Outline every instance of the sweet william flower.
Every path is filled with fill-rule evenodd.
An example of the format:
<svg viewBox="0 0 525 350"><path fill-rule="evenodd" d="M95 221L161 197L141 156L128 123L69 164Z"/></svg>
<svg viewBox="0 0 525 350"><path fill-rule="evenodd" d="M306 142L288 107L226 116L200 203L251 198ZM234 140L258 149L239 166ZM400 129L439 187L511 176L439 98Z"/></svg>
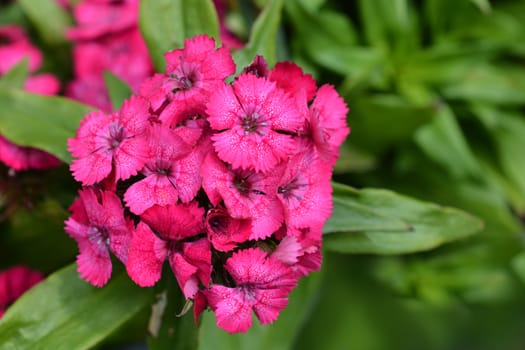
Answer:
<svg viewBox="0 0 525 350"><path fill-rule="evenodd" d="M116 180L124 180L137 173L144 165L148 156L147 132L149 111L149 105L146 100L140 97L134 97L126 101L120 111L107 115L102 112L93 112L82 121L75 138L68 140L69 149L75 159L72 163L71 169L76 180L81 182L85 185L92 185L103 180L114 170Z"/></svg>
<svg viewBox="0 0 525 350"><path fill-rule="evenodd" d="M211 128L217 131L212 137L214 147L220 159L231 164L233 168L250 169L260 172L268 172L280 162L296 152L296 144L290 133L296 132L304 123L304 119L296 108L294 100L282 90L277 88L274 83L264 78L259 78L251 74L243 74L237 78L233 86L224 84L211 95L207 108L208 118Z"/></svg>
<svg viewBox="0 0 525 350"><path fill-rule="evenodd" d="M132 221L124 217L124 210L119 199L114 192L104 191L97 191L87 187L79 192L79 196L70 208L72 215L65 223L65 231L77 241L80 253L77 257L78 271L81 277L95 286L100 287L106 284L111 275L112 267L110 252L114 253L123 263L127 262L129 246L134 226Z"/></svg>
<svg viewBox="0 0 525 350"><path fill-rule="evenodd" d="M297 283L292 269L280 261L257 248L251 248L236 252L227 260L224 266L233 281L234 285L230 287L215 284L209 289L203 291L210 306L216 312L217 326L231 333L244 332L252 325L252 310L263 325L273 322L277 318L280 311L286 307L288 300L288 295Z"/></svg>
<svg viewBox="0 0 525 350"><path fill-rule="evenodd" d="M141 215L142 220L139 224L131 242L128 261L126 266L128 274L134 282L141 286L152 286L160 279L163 263L167 259L185 297L190 298L196 294L199 288L199 281L204 285L209 285L211 274L211 252L208 240L204 237L200 238L195 237L204 231L204 211L193 202L186 205L153 206Z"/></svg>
<svg viewBox="0 0 525 350"><path fill-rule="evenodd" d="M149 137L148 158L142 172L145 178L133 184L125 193L124 198L127 205L133 213L140 215L147 209L157 204L163 206L176 202L179 197L183 197L183 201L187 203L192 200L200 186L200 182L195 186L188 186L181 171L181 166L179 160L190 153L191 149L181 138L174 134L172 130L159 124L156 124L151 128ZM193 190L188 191L188 187L193 187ZM178 182L181 177L182 181Z"/></svg>
<svg viewBox="0 0 525 350"><path fill-rule="evenodd" d="M252 227L251 239L262 239L269 236L280 227L284 218L282 206L277 197L277 187L280 177L280 173L266 175L250 170L231 169L211 151L202 164L201 171L203 180L202 187L213 205L218 205L222 200L230 215L237 219L251 219Z"/></svg>

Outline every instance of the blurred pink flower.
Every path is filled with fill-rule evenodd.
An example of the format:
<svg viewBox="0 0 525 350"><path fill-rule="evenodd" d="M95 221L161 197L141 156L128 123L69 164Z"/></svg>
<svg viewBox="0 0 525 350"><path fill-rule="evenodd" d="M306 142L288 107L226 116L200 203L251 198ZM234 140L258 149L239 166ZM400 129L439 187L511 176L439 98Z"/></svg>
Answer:
<svg viewBox="0 0 525 350"><path fill-rule="evenodd" d="M33 286L45 278L39 271L32 270L25 266L19 265L0 272L0 319L8 307Z"/></svg>

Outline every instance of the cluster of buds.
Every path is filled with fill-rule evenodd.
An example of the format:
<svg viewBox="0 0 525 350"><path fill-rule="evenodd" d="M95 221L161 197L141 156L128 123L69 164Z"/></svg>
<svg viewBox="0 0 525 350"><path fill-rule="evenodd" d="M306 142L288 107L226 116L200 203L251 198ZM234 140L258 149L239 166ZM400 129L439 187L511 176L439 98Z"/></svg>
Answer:
<svg viewBox="0 0 525 350"><path fill-rule="evenodd" d="M201 35L185 41L184 48L165 53L167 65L165 74L156 74L144 82L138 93L125 102L121 109L112 113L92 112L82 121L75 137L67 142L74 159L71 168L73 176L84 185L71 207L72 215L66 222L66 231L79 245L78 270L82 278L100 288L109 280L112 271L110 253L114 254L126 267L129 276L138 286L151 287L161 278L163 264L167 260L185 298L193 301L196 318L208 306L215 312L218 326L231 333L245 331L251 326L253 310L262 324L272 323L286 306L289 294L302 276L320 268L322 226L331 213L332 205L330 180L340 145L349 132L346 122L347 106L331 85L317 86L314 80L293 63L283 62L270 69L260 55L228 84L225 80L233 75L236 68L230 53L225 47L216 49L214 39Z"/></svg>

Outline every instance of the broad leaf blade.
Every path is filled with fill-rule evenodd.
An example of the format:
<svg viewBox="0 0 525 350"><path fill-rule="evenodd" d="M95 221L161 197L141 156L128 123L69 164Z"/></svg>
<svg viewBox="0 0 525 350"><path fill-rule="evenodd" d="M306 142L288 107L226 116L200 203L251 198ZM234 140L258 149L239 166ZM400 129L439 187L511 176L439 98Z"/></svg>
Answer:
<svg viewBox="0 0 525 350"><path fill-rule="evenodd" d="M378 230L364 230L360 232L351 232L352 226L349 224L350 232L330 233L324 235L324 248L334 251L345 253L403 254L429 250L448 242L460 239L471 235L480 230L483 226L482 222L473 216L457 209L444 207L403 196L390 191L373 189L355 190L346 186L334 183L334 198L338 197L348 202L354 202L358 206L367 207L376 214L378 219L382 216L402 221L409 226L409 230L384 229ZM386 228L388 221L378 223Z"/></svg>
<svg viewBox="0 0 525 350"><path fill-rule="evenodd" d="M148 47L151 56L157 71L163 72L165 67L164 53L179 48L183 47L185 39L199 34L206 34L219 40L219 24L217 14L214 6L211 0L140 0L139 23L140 29Z"/></svg>
<svg viewBox="0 0 525 350"><path fill-rule="evenodd" d="M151 290L139 288L132 283L126 275L122 273L113 277L104 288L98 289L79 279L76 269L76 265L71 265L52 275L29 291L10 307L0 322L0 343L5 350L42 349L87 349L91 348L109 335L151 302Z"/></svg>
<svg viewBox="0 0 525 350"><path fill-rule="evenodd" d="M10 70L0 77L0 87L19 89L23 89L28 73L29 60L26 57L10 69Z"/></svg>
<svg viewBox="0 0 525 350"><path fill-rule="evenodd" d="M19 145L33 147L47 151L65 162L71 162L71 157L67 149L67 139L74 136L82 118L92 108L65 98L53 96L43 96L16 90L0 88L0 133L11 141Z"/></svg>
<svg viewBox="0 0 525 350"><path fill-rule="evenodd" d="M277 45L276 40L279 27L284 0L269 0L266 5L263 11L256 20L253 26L248 44L242 49L233 54L237 66L237 70L240 71L251 62L256 55L263 55L271 68L275 63L277 59Z"/></svg>

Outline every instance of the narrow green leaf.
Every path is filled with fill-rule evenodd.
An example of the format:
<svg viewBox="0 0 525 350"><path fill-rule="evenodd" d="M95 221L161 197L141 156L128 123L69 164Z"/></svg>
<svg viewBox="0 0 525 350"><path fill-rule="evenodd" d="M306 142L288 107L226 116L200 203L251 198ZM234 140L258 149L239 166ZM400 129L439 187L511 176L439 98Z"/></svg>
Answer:
<svg viewBox="0 0 525 350"><path fill-rule="evenodd" d="M380 152L390 146L404 142L410 139L419 127L431 122L436 115L437 110L432 103L420 106L410 103L405 99L397 95L389 94L376 94L378 95L366 96L359 95L353 96L351 105L352 111L351 113L353 134L351 142L371 152ZM385 129L385 125L390 126Z"/></svg>
<svg viewBox="0 0 525 350"><path fill-rule="evenodd" d="M0 133L13 142L20 145L33 147L47 151L65 162L71 162L71 157L67 149L67 139L74 136L82 118L92 108L65 98L53 96L42 96L17 90L0 88Z"/></svg>
<svg viewBox="0 0 525 350"><path fill-rule="evenodd" d="M18 63L7 72L0 77L0 88L6 88L23 89L26 79L28 75L28 70L29 62L27 58L25 58Z"/></svg>
<svg viewBox="0 0 525 350"><path fill-rule="evenodd" d="M429 157L443 166L454 176L458 178L465 178L469 177L475 179L479 177L481 173L481 168L473 154L451 108L446 105L439 106L437 114L432 123L418 130L415 136L416 142Z"/></svg>
<svg viewBox="0 0 525 350"><path fill-rule="evenodd" d="M109 71L104 71L104 77L105 83L108 90L112 106L115 111L120 108L125 100L131 96L132 91L129 85L118 77Z"/></svg>
<svg viewBox="0 0 525 350"><path fill-rule="evenodd" d="M113 277L107 285L100 289L95 288L79 278L76 269L76 265L72 264L50 276L25 294L13 305L9 309L0 322L0 342L3 350L46 349L64 350L75 349L89 349L108 336L120 326L137 314L151 302L151 289L140 288L132 283L125 273L121 273Z"/></svg>
<svg viewBox="0 0 525 350"><path fill-rule="evenodd" d="M214 38L219 41L219 22L215 8L211 0L141 0L139 14L139 26L147 45L157 71L161 72L165 69L164 53L179 48L183 47L185 38L186 39L199 34L206 34Z"/></svg>
<svg viewBox="0 0 525 350"><path fill-rule="evenodd" d="M23 11L35 26L43 40L47 43L51 45L61 44L66 42L65 33L66 35L66 29L72 25L72 19L69 13L59 5L57 1L51 0L41 0L37 1L31 0L19 0L18 2L21 6Z"/></svg>
<svg viewBox="0 0 525 350"><path fill-rule="evenodd" d="M233 55L237 66L237 70L240 71L246 66L251 63L253 59L256 55L260 55L264 56L267 62L270 67L276 63L277 57L277 35L280 23L283 4L284 0L268 0L264 9L255 22L251 31L249 42L243 49L236 51Z"/></svg>
<svg viewBox="0 0 525 350"><path fill-rule="evenodd" d="M433 249L445 243L467 237L482 229L483 223L473 216L457 209L444 207L403 196L387 190L371 189L356 190L343 185L333 183L335 198L364 207L375 213L378 218L385 217L404 222L410 229L401 231L380 229L379 230L367 229L360 232L351 232L327 233L324 237L324 247L329 250L344 253L403 254ZM377 224L386 227L387 222ZM352 215L349 211L346 215Z"/></svg>

